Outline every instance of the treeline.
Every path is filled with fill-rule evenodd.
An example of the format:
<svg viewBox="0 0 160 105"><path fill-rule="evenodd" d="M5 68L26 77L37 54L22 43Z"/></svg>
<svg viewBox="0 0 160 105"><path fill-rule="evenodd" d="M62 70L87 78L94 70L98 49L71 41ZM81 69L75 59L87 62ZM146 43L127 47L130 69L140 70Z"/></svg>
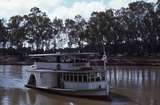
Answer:
<svg viewBox="0 0 160 105"><path fill-rule="evenodd" d="M78 15L73 19L68 19L64 20L57 18L50 19L45 12L42 12L38 7L31 8L30 13L26 15L22 16L18 15L10 17L9 21L5 21L5 19L0 19L0 45L1 49L0 51L4 53L9 52L13 50L17 53L17 51L23 54L26 53L36 52L34 53L41 52L46 53L60 51L70 51L74 50L87 51L103 52L103 45L105 45L106 50L109 55L119 55L129 56L156 55L160 54L160 2L154 3L150 3L142 1L134 2L129 4L128 8L122 8L117 10L111 9L105 11L99 12L93 12L89 19L84 19L82 16Z"/></svg>

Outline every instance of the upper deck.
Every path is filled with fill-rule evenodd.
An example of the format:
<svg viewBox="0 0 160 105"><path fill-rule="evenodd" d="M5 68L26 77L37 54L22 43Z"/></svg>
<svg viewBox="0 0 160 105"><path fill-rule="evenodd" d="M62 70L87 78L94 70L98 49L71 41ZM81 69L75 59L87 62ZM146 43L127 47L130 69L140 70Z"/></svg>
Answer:
<svg viewBox="0 0 160 105"><path fill-rule="evenodd" d="M55 53L53 54L30 54L29 57L33 59L35 62L45 62L60 63L77 63L84 62L88 62L88 60L98 58L99 54L98 56L98 53Z"/></svg>
<svg viewBox="0 0 160 105"><path fill-rule="evenodd" d="M88 56L92 55L90 56L97 55L99 54L97 53L87 52L89 53L58 53L44 54L31 54L28 56L33 57L37 57L50 56L84 56L82 55L86 56L90 55Z"/></svg>
<svg viewBox="0 0 160 105"><path fill-rule="evenodd" d="M95 66L98 66L99 64L99 63L95 61L103 61L99 58L101 58L98 53L65 53L59 54L61 53L56 53L54 54L30 54L29 56L33 59L35 63L36 69L43 69L48 70L46 69L56 70L65 71L80 70L84 69L82 70L93 70L93 65L95 70Z"/></svg>

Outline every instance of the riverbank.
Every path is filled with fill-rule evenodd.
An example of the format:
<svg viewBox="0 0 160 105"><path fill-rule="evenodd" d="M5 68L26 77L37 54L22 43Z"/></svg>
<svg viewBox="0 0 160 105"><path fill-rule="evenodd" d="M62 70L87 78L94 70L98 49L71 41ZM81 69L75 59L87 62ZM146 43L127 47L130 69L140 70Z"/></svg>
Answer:
<svg viewBox="0 0 160 105"><path fill-rule="evenodd" d="M106 64L111 65L120 65L135 66L160 66L160 57L111 57L108 61L108 63Z"/></svg>
<svg viewBox="0 0 160 105"><path fill-rule="evenodd" d="M34 63L30 60L28 59L22 59L18 57L14 56L0 56L0 65L30 65Z"/></svg>
<svg viewBox="0 0 160 105"><path fill-rule="evenodd" d="M110 66L110 65L121 66L160 66L160 57L110 57L109 59L108 57L108 62L106 64ZM32 62L29 58L24 58L22 59L15 56L0 56L0 65L29 65L33 64L33 60Z"/></svg>

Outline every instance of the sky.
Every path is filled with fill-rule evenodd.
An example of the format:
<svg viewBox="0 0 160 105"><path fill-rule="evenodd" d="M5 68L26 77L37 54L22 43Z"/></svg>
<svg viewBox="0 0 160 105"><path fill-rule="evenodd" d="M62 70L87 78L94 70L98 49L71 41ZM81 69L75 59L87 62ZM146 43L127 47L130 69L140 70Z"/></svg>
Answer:
<svg viewBox="0 0 160 105"><path fill-rule="evenodd" d="M134 1L138 1L136 0L0 0L0 18L4 18L7 19L12 16L17 15L21 15L28 14L30 10L32 7L36 7L40 8L41 11L46 12L49 17L52 18L57 17L62 19L71 18L73 19L75 15L80 15L84 17L85 18L89 18L90 14L94 11L104 11L107 9L113 8L114 9L118 9L122 7L127 7L129 2ZM157 2L157 0L146 0L144 1L151 2Z"/></svg>

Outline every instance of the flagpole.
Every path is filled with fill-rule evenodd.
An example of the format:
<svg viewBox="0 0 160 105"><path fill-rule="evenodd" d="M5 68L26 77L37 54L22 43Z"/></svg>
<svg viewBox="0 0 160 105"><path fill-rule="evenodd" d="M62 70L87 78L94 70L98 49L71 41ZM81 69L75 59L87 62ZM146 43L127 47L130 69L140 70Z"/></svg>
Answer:
<svg viewBox="0 0 160 105"><path fill-rule="evenodd" d="M105 40L103 35L103 52L104 62L103 60L104 64L104 69L105 73L104 71L105 75L105 80L107 85L106 86L106 92L109 93L110 86L108 85L110 85L107 80L107 73L106 69L107 71L106 66L107 59L105 47L106 43L106 40Z"/></svg>
<svg viewBox="0 0 160 105"><path fill-rule="evenodd" d="M104 51L105 49L103 44L103 57L104 61L103 59L104 66L104 70L106 70L106 64L105 60L106 52Z"/></svg>
<svg viewBox="0 0 160 105"><path fill-rule="evenodd" d="M104 35L103 38L103 53L104 61L103 59L104 65L104 70L106 70L106 63L107 59L105 58L107 58L105 48L106 42L105 44Z"/></svg>

